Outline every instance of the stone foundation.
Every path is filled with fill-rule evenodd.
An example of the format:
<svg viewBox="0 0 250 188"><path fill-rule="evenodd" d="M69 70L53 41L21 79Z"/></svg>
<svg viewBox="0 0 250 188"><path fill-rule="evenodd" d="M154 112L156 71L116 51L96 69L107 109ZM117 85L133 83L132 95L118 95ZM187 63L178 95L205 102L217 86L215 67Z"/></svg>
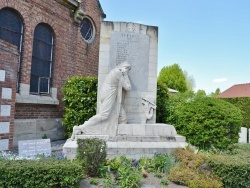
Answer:
<svg viewBox="0 0 250 188"><path fill-rule="evenodd" d="M118 135L114 137L106 135L77 135L76 138L77 139L96 138L105 140L107 144L107 158L111 159L111 158L123 156L124 155L129 158L138 159L142 157L152 157L156 153L171 153L174 149L178 148L182 148L188 145L186 142L186 138L177 134L174 127L172 125L160 124L119 124L118 127ZM76 157L77 145L77 141L71 141L69 138L63 147L63 152L68 159L73 159Z"/></svg>
<svg viewBox="0 0 250 188"><path fill-rule="evenodd" d="M18 145L18 141L21 140L25 140L40 139L44 137L45 136L53 141L58 140L65 139L65 127L63 127L61 123L62 119L58 118L60 119L15 119L14 126L14 140L13 145L16 146Z"/></svg>

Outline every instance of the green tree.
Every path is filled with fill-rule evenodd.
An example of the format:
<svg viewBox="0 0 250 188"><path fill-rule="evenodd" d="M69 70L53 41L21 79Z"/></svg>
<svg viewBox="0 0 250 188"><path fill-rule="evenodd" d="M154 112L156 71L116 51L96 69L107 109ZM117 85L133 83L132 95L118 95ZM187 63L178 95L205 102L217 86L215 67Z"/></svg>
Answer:
<svg viewBox="0 0 250 188"><path fill-rule="evenodd" d="M196 92L196 96L205 97L206 95L206 94L205 90L199 90Z"/></svg>
<svg viewBox="0 0 250 188"><path fill-rule="evenodd" d="M180 67L178 64L174 64L170 66L166 66L162 68L158 77L158 81L162 82L166 84L168 88L174 89L180 92L185 92L189 89L188 88L186 77L184 72Z"/></svg>
<svg viewBox="0 0 250 188"><path fill-rule="evenodd" d="M187 85L188 91L193 91L195 87L195 81L192 75L188 75L187 71L184 71L184 73Z"/></svg>
<svg viewBox="0 0 250 188"><path fill-rule="evenodd" d="M158 81L157 84L157 100L156 117L156 122L159 123L166 123L167 115L168 115L167 110L168 103L169 93L167 86L163 83Z"/></svg>
<svg viewBox="0 0 250 188"><path fill-rule="evenodd" d="M212 92L210 95L211 97L215 97L221 93L220 89L218 88L214 91L216 92Z"/></svg>

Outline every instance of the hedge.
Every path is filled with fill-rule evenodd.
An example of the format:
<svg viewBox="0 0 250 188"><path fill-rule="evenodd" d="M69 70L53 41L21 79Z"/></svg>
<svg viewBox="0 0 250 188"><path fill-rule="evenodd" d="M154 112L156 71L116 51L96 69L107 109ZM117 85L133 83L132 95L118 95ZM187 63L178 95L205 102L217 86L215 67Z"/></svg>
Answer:
<svg viewBox="0 0 250 188"><path fill-rule="evenodd" d="M66 83L62 90L63 91L63 95L64 109L65 110L63 124L66 128L66 134L68 137L72 134L73 126L84 124L83 123L96 114L97 92L97 87L98 81L96 77L87 77L76 76L69 78Z"/></svg>
<svg viewBox="0 0 250 188"><path fill-rule="evenodd" d="M250 128L250 114L249 116L250 112L250 97L244 97L240 98L221 98L224 100L228 102L229 102L237 107L241 110L243 118L243 123L241 124L245 127Z"/></svg>
<svg viewBox="0 0 250 188"><path fill-rule="evenodd" d="M28 188L32 187L41 188L56 188L63 187L67 188L80 187L80 181L83 177L83 173L81 165L77 163L64 160L63 161L47 160L8 160L0 159L0 187Z"/></svg>
<svg viewBox="0 0 250 188"><path fill-rule="evenodd" d="M235 151L234 149L235 154L219 155L215 155L211 157L209 163L212 167L214 173L219 176L222 180L225 188L237 188L235 187L243 188L249 188L250 186L250 157L249 159L250 153L250 145L248 144L240 144L236 146L238 147Z"/></svg>

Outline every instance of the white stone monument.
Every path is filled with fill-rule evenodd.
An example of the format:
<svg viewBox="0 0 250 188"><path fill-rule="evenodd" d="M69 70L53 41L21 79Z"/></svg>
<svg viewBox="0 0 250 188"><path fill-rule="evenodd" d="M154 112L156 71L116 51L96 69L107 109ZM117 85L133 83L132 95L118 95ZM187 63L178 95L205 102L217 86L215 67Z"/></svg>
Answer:
<svg viewBox="0 0 250 188"><path fill-rule="evenodd" d="M156 124L156 106L157 84L157 67L158 45L158 28L153 26L148 26L136 23L116 22L102 22L101 26L100 43L98 87L97 115L93 117L82 125L74 127L72 138L67 141L63 147L63 151L67 158L74 158L76 154L76 139L93 138L106 139L108 148L107 153L108 158L124 155L133 158L139 158L143 156L153 156L155 152L164 153L168 153L176 148L186 146L185 137L178 135L175 129L172 125L160 124ZM110 84L110 76L116 70L124 73L117 74L115 83L122 82L127 75L129 82L129 89L120 90L118 84ZM112 113L108 112L104 106L107 102L102 98L111 98L106 94L112 90L112 96L116 96L116 101L112 101L112 105L108 104L113 109ZM116 87L116 89L107 90L106 87ZM127 66L127 71L122 69Z"/></svg>

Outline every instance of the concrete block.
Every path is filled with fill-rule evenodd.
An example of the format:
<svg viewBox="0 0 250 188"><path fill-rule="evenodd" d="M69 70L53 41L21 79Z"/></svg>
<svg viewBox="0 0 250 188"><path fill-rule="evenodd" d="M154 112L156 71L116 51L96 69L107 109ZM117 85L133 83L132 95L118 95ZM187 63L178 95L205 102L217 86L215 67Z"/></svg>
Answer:
<svg viewBox="0 0 250 188"><path fill-rule="evenodd" d="M137 135L141 136L145 136L146 131L145 130L145 124L134 124L132 125L133 127L133 134L131 135L137 136Z"/></svg>
<svg viewBox="0 0 250 188"><path fill-rule="evenodd" d="M0 139L0 151L10 150L9 149L9 139Z"/></svg>
<svg viewBox="0 0 250 188"><path fill-rule="evenodd" d="M0 134L2 134L9 133L10 129L10 122L0 122Z"/></svg>

